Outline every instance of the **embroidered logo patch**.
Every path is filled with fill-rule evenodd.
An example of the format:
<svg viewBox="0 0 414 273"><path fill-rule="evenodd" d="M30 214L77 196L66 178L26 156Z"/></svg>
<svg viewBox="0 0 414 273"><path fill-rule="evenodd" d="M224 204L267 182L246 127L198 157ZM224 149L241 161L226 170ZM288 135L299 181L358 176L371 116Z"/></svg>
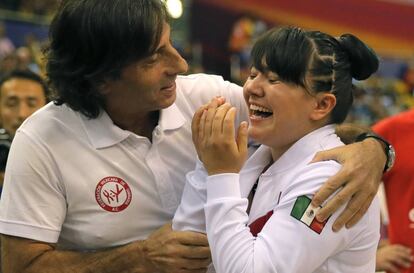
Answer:
<svg viewBox="0 0 414 273"><path fill-rule="evenodd" d="M290 215L303 223L307 226L314 231L319 234L321 233L328 219L323 222L319 222L315 217L317 213L320 209L322 207L316 207L311 206L311 200L309 197L305 196L299 196L296 200Z"/></svg>
<svg viewBox="0 0 414 273"><path fill-rule="evenodd" d="M125 181L120 178L116 177L105 177L97 184L95 192L95 197L98 204L105 210L111 212L118 212L122 211L128 207L130 203L132 198L132 194L130 189L128 185Z"/></svg>

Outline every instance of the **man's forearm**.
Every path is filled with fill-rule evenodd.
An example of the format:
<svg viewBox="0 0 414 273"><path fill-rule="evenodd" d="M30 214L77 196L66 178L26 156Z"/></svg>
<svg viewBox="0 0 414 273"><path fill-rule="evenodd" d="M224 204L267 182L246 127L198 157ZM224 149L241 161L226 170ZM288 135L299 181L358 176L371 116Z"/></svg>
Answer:
<svg viewBox="0 0 414 273"><path fill-rule="evenodd" d="M56 250L45 244L14 237L2 236L3 273L86 273L127 273L131 272L136 273L154 273L156 270L147 258L142 250L142 242L136 242L123 246L96 252L83 252Z"/></svg>
<svg viewBox="0 0 414 273"><path fill-rule="evenodd" d="M335 133L340 137L341 141L345 143L346 144L354 143L357 137L358 136L363 133L367 132L371 132L371 128L363 126L354 124L346 123L347 124L343 124L336 126L336 128Z"/></svg>

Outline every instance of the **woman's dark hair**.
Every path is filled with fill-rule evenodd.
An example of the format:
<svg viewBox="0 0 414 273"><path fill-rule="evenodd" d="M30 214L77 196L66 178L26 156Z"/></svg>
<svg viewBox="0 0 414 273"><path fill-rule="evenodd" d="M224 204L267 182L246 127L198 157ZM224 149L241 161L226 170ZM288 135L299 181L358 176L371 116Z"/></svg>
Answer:
<svg viewBox="0 0 414 273"><path fill-rule="evenodd" d="M121 70L128 65L152 54L159 42L163 28L163 24L168 19L165 7L160 0L63 0L51 24L49 33L50 45L45 51L47 62L46 70L50 85L53 89L55 104L60 105L65 103L74 110L78 111L91 118L96 118L100 113L101 109L105 107L105 101L103 96L98 90L105 80L116 79L120 77Z"/></svg>
<svg viewBox="0 0 414 273"><path fill-rule="evenodd" d="M353 100L353 89L352 78L362 81L378 70L379 60L374 51L352 34L345 34L337 39L327 34L317 31L306 31L296 27L284 27L279 29L272 29L259 38L253 47L251 57L253 66L260 71L271 71L277 74L282 81L302 86L312 94L319 92L331 92L337 99L336 105L331 114L331 123L341 123L345 120Z"/></svg>

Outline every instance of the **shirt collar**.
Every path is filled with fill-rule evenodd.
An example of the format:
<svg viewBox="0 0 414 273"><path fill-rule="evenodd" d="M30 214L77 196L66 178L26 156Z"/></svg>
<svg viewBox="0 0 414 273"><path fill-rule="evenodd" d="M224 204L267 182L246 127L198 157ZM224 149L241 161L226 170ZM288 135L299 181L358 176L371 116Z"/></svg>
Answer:
<svg viewBox="0 0 414 273"><path fill-rule="evenodd" d="M160 124L161 130L165 131L170 130L174 130L179 128L185 124L186 120L181 112L175 103L169 107L165 109L161 110L160 119L159 126Z"/></svg>
<svg viewBox="0 0 414 273"><path fill-rule="evenodd" d="M325 139L330 137L335 134L335 125L331 124L315 130L306 135L300 139L295 143L270 167L266 173L267 174L271 175L276 172L284 171L291 168L296 166L297 162L315 154L317 151L325 150L324 145Z"/></svg>
<svg viewBox="0 0 414 273"><path fill-rule="evenodd" d="M101 111L100 115L97 118L91 119L81 114L79 114L88 137L93 146L98 149L109 147L121 142L134 133L122 129L113 123L106 111ZM174 102L170 107L161 110L159 124L161 130L173 130L179 128L185 124L185 118Z"/></svg>

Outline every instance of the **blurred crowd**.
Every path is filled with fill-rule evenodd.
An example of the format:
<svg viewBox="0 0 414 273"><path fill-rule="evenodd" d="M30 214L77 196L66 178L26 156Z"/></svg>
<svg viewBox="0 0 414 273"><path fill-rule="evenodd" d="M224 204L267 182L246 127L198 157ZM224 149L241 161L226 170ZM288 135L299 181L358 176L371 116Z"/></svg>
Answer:
<svg viewBox="0 0 414 273"><path fill-rule="evenodd" d="M384 118L414 107L414 56L412 60L401 60L398 71L393 77L378 75L367 81L356 82L355 101L346 122L351 122L369 126ZM239 83L243 83L249 72L249 63L248 59L252 42L255 39L269 27L266 23L251 15L242 17L234 23L233 30L229 37L228 42L230 69L230 80ZM40 41L35 35L27 34L23 45L16 47L12 40L8 37L5 25L0 19L0 77L16 68L21 69L28 69L43 76L42 48L46 41ZM60 0L1 0L0 9L12 9L24 12L29 11L38 15L48 15L53 12ZM200 72L204 71L202 60L202 44L189 44L192 54L183 53L193 68L190 72ZM210 69L208 73L218 73Z"/></svg>
<svg viewBox="0 0 414 273"><path fill-rule="evenodd" d="M414 107L414 65L408 64L403 66L403 72L400 77L387 77L377 76L365 81L355 83L356 87L353 106L348 116L347 121L363 125L370 126L382 119L396 114Z"/></svg>
<svg viewBox="0 0 414 273"><path fill-rule="evenodd" d="M5 9L17 11L24 12L32 13L38 15L51 15L56 8L59 2L59 0L4 0L0 1L0 9Z"/></svg>
<svg viewBox="0 0 414 273"><path fill-rule="evenodd" d="M385 68L385 73L379 73L368 80L355 83L354 102L351 110L347 118L346 122L355 123L366 126L370 126L382 119L396 114L414 107L414 51L412 60L394 60L395 65L391 68ZM250 54L251 45L255 39L269 28L263 20L250 15L243 16L234 23L232 32L229 38L229 47L231 54L230 58L231 66L231 80L238 83L243 83L249 74L250 66L248 59ZM380 70L389 61L383 58L380 63Z"/></svg>
<svg viewBox="0 0 414 273"><path fill-rule="evenodd" d="M38 74L43 74L43 70L42 47L42 42L37 39L36 36L29 34L25 37L25 44L19 47L15 47L14 43L7 35L7 31L4 24L0 20L0 77L6 74L15 69L19 69L21 70L28 69Z"/></svg>

